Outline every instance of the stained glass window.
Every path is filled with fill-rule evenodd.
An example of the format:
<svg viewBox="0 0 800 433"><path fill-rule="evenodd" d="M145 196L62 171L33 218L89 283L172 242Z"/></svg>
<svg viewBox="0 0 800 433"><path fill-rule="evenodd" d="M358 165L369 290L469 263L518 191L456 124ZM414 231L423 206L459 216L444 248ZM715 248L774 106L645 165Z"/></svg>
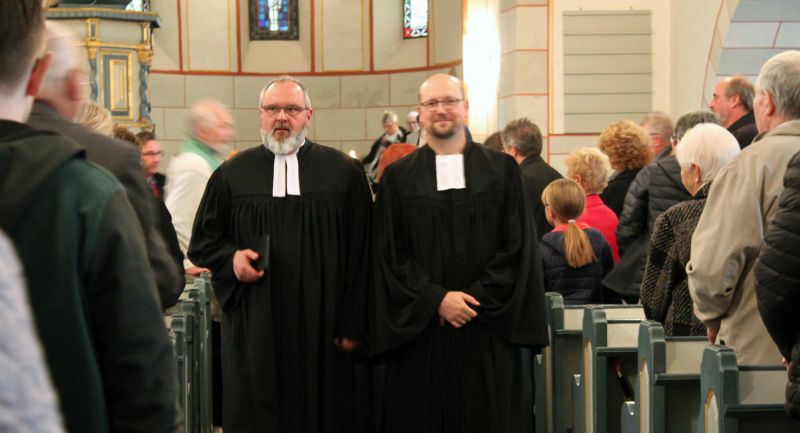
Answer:
<svg viewBox="0 0 800 433"><path fill-rule="evenodd" d="M427 37L428 33L428 0L404 0L404 39Z"/></svg>
<svg viewBox="0 0 800 433"><path fill-rule="evenodd" d="M250 26L250 32L251 40L299 40L298 17L298 7L297 0L249 0Z"/></svg>

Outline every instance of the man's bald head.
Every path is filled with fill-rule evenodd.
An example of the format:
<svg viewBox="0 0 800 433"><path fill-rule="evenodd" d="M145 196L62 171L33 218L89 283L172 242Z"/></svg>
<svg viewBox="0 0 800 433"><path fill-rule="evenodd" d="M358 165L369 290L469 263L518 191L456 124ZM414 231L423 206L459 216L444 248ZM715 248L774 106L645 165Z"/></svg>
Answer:
<svg viewBox="0 0 800 433"><path fill-rule="evenodd" d="M460 91L460 99L466 99L466 95L463 83L457 78L448 74L436 74L426 79L420 87L418 95L419 102L424 102L423 97L423 90L432 86L456 86Z"/></svg>

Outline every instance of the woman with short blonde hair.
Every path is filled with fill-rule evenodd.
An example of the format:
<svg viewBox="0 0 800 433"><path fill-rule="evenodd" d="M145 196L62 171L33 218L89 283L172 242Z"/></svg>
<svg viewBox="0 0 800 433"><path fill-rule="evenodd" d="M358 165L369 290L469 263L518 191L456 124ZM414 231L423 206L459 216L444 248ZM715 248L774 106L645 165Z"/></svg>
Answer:
<svg viewBox="0 0 800 433"><path fill-rule="evenodd" d="M616 231L619 222L617 216L604 202L599 194L603 191L607 184L610 168L608 157L596 148L579 148L568 155L566 159L567 171L567 177L578 183L586 193L586 204L583 213L577 220L600 231L603 235L611 248L615 262L619 259Z"/></svg>
<svg viewBox="0 0 800 433"><path fill-rule="evenodd" d="M82 107L78 115L78 119L77 123L86 128L101 135L109 136L113 136L113 121L110 111L96 103L88 100Z"/></svg>

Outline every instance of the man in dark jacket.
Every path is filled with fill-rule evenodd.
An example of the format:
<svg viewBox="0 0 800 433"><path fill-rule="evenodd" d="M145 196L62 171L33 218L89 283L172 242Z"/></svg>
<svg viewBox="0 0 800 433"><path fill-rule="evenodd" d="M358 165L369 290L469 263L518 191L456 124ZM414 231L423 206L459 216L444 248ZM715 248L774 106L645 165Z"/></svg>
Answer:
<svg viewBox="0 0 800 433"><path fill-rule="evenodd" d="M94 133L72 122L86 100L84 76L80 69L76 38L67 28L49 21L46 25L47 51L53 53L53 66L45 77L33 108L28 124L35 129L54 131L76 142L85 149L89 160L108 170L124 187L145 235L146 251L157 282L158 292L163 309L176 303L185 283L182 266L169 255L166 245L156 226L157 217L154 199L142 174L139 155L136 149L115 139Z"/></svg>
<svg viewBox="0 0 800 433"><path fill-rule="evenodd" d="M746 76L736 75L721 80L715 88L709 108L719 116L724 126L732 133L739 143L741 150L750 145L758 132L753 111L754 86Z"/></svg>
<svg viewBox="0 0 800 433"><path fill-rule="evenodd" d="M385 132L372 144L369 154L362 160L367 177L371 185L376 182L379 161L386 148L392 144L397 143L404 143L409 131L400 126L397 114L392 111L388 110L384 112L382 119L382 125Z"/></svg>
<svg viewBox="0 0 800 433"><path fill-rule="evenodd" d="M542 135L538 126L527 118L521 118L508 123L502 133L503 151L514 158L520 166L524 184L526 196L533 214L536 231L536 238L540 239L553 228L546 218L541 198L542 190L553 181L564 177L541 158L543 144Z"/></svg>
<svg viewBox="0 0 800 433"><path fill-rule="evenodd" d="M177 392L176 364L161 315L153 274L147 264L142 231L123 189L107 172L87 162L82 149L75 143L52 132L34 130L22 123L50 61L50 53L39 59L34 58L40 49L44 17L40 0L0 1L0 15L5 20L0 29L0 218L0 228L7 231L18 251L29 288L28 295L52 380L58 394L67 432L172 432L180 430L181 416L176 404Z"/></svg>
<svg viewBox="0 0 800 433"><path fill-rule="evenodd" d="M775 342L789 367L789 382L786 389L786 412L794 418L800 419L800 256L797 239L800 234L800 152L791 159L784 180L784 189L779 201L779 208L772 225L765 235L765 242L755 268L756 292L760 314L772 338Z"/></svg>

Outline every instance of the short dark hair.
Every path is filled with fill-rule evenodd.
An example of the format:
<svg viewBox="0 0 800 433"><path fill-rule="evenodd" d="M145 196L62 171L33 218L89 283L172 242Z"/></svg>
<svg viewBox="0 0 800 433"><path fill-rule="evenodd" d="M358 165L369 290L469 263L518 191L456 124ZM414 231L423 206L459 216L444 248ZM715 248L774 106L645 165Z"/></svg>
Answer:
<svg viewBox="0 0 800 433"><path fill-rule="evenodd" d="M484 142L484 145L488 147L503 152L503 143L501 135L501 131L497 131L487 137Z"/></svg>
<svg viewBox="0 0 800 433"><path fill-rule="evenodd" d="M44 29L44 16L42 6L42 0L6 0L0 2L0 16L2 16L2 23L0 27L0 86L14 86L19 84L31 66L34 57L41 48Z"/></svg>
<svg viewBox="0 0 800 433"><path fill-rule="evenodd" d="M113 134L115 138L122 140L135 145L139 145L138 144L136 137L128 128L122 125L115 125L113 128Z"/></svg>
<svg viewBox="0 0 800 433"><path fill-rule="evenodd" d="M504 147L513 147L517 149L522 156L527 157L533 155L541 155L543 144L542 134L539 127L527 118L523 117L512 121L508 123L502 132L502 141Z"/></svg>
<svg viewBox="0 0 800 433"><path fill-rule="evenodd" d="M139 146L141 146L150 141L156 140L156 135L152 132L147 130L143 130L136 134L136 140Z"/></svg>
<svg viewBox="0 0 800 433"><path fill-rule="evenodd" d="M685 133L697 125L704 123L711 123L719 125L722 125L718 116L714 113L708 110L700 110L689 112L681 116L676 123L674 131L674 139L681 140Z"/></svg>
<svg viewBox="0 0 800 433"><path fill-rule="evenodd" d="M726 97L738 96L745 109L749 112L753 111L752 105L755 93L753 84L750 81L746 76L738 75L730 77L725 93Z"/></svg>

